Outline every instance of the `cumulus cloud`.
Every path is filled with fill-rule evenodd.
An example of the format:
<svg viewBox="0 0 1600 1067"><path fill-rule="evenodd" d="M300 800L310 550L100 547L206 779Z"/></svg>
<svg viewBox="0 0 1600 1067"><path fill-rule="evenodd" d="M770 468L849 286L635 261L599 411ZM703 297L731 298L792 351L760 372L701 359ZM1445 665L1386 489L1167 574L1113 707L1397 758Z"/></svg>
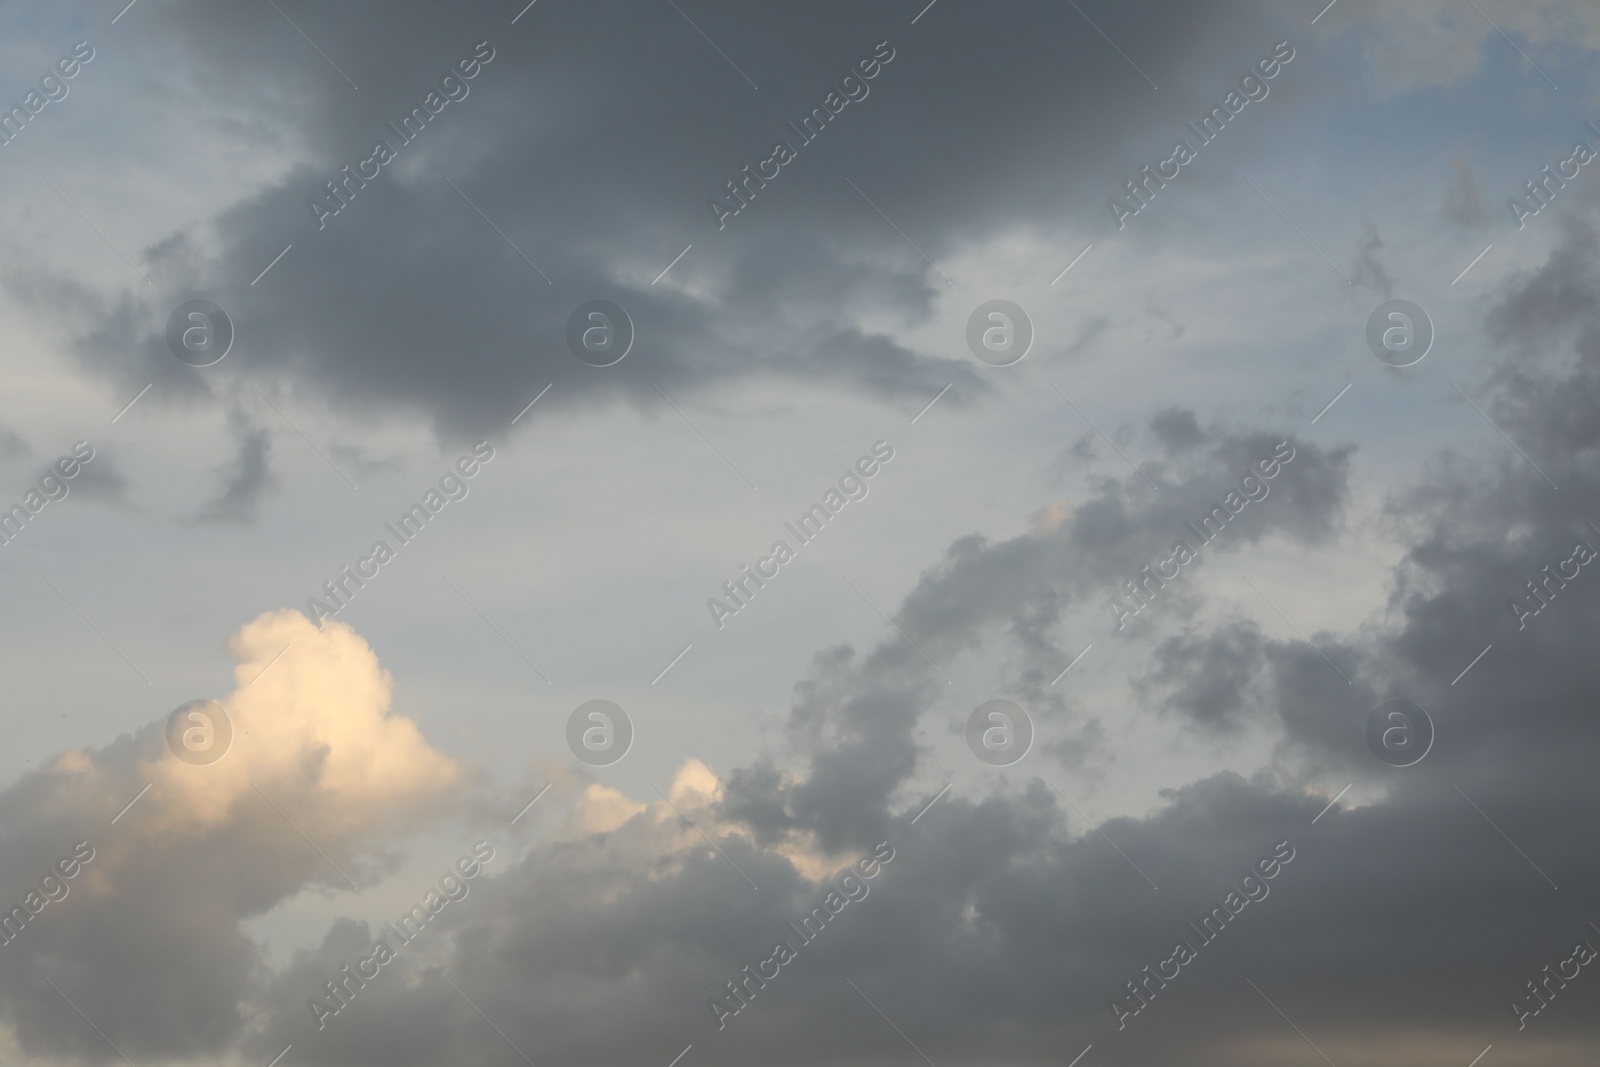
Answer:
<svg viewBox="0 0 1600 1067"><path fill-rule="evenodd" d="M0 981L0 1014L29 1055L65 1055L90 1063L104 1054L104 1043L42 978L56 982L129 1055L186 1057L219 1052L236 1040L250 1013L249 996L260 976L259 949L244 935L240 924L307 890L339 894L384 872L399 841L452 811L464 780L462 769L430 747L413 722L390 711L391 681L366 642L341 623L318 630L296 611L261 615L228 641L238 687L218 700L234 726L233 744L221 761L202 767L179 761L167 747L165 721L150 723L100 749L72 749L0 792L0 808L15 814L5 819L6 899L21 903L26 880L35 881L78 841L87 841L95 854L71 883L69 895L30 922L2 950L13 958ZM148 786L148 792L120 818L117 813Z"/></svg>

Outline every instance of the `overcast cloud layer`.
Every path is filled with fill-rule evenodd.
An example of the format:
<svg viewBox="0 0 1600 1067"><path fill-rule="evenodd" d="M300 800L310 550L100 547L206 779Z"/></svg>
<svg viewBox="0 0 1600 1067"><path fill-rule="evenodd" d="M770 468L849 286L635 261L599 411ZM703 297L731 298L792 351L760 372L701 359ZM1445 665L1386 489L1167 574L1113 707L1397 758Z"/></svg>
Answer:
<svg viewBox="0 0 1600 1067"><path fill-rule="evenodd" d="M0 761L0 1061L25 1067L831 1064L1565 1067L1600 1053L1600 718L1600 244L1600 11L1580 0L983 3L961 0L749 5L717 0L71 3L0 13L0 338L0 597L10 743Z"/></svg>

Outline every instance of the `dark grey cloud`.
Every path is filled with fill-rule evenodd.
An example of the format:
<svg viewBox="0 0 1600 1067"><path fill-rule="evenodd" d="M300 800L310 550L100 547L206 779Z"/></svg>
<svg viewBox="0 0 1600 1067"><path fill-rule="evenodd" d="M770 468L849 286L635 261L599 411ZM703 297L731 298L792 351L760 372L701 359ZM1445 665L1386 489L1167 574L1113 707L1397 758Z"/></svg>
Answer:
<svg viewBox="0 0 1600 1067"><path fill-rule="evenodd" d="M514 1061L508 1043L530 1056L603 1064L682 1051L721 1064L757 1053L785 1063L827 1058L863 1063L912 1052L872 1005L921 1048L954 1057L1053 1062L1092 1043L1105 1055L1133 1063L1180 1042L1190 1063L1279 1063L1294 1035L1249 986L1253 981L1332 1054L1422 1036L1445 1026L1481 1042L1518 1040L1506 1002L1542 959L1582 936L1581 911L1516 913L1554 894L1449 786L1437 781L1411 802L1317 817L1322 801L1224 773L1175 791L1149 819L1111 819L1101 828L1125 856L1091 831L1038 779L1013 795L979 800L947 796L913 827L906 811L884 829L896 857L810 945L787 929L827 891L732 837L675 864L672 873L638 877L647 824L536 853L500 878L480 882L426 960L374 982L322 1034L299 995L362 949L366 935L333 930L324 946L284 973L270 1031L247 1049L270 1057L290 1038L308 1063ZM786 938L799 955L720 1031L706 1003ZM1199 956L1121 1031L1108 1003L1184 940ZM1294 855L1211 944L1191 930L1276 848ZM1551 1012L1541 1041L1582 1040L1593 1028L1576 993L1564 1019ZM1569 835L1564 850L1535 826L1523 841L1554 867L1588 864ZM1539 801L1494 809L1522 829ZM1454 1039L1414 1056L1438 1063L1455 1052ZM1477 935L1468 947L1459 938L1463 923ZM761 885L753 891L728 861Z"/></svg>
<svg viewBox="0 0 1600 1067"><path fill-rule="evenodd" d="M96 1021L131 1052L184 1054L231 1044L249 1059L269 1059L291 1041L302 1063L516 1062L518 1054L583 1063L669 1059L686 1046L715 1063L761 1054L783 1062L862 1061L910 1054L850 981L920 1046L948 1058L1056 1062L1089 1044L1133 1063L1179 1045L1196 1064L1278 1063L1292 1039L1248 984L1254 982L1334 1056L1393 1041L1441 1041L1415 1058L1444 1063L1459 1040L1518 1041L1506 1003L1545 961L1569 952L1597 877L1581 828L1595 813L1583 770L1597 749L1593 717L1581 712L1583 626L1550 630L1551 639L1486 665L1467 690L1453 691L1419 635L1482 624L1434 582L1410 591L1401 583L1402 632L1348 636L1321 645L1358 676L1348 688L1313 651L1234 626L1165 643L1145 681L1190 689L1165 709L1205 726L1237 726L1246 707L1279 709L1285 743L1392 791L1381 803L1319 815L1326 798L1307 794L1292 761L1249 780L1224 772L1170 791L1149 816L1111 818L1094 831L1040 778L983 796L949 795L911 824L933 793L914 784L921 757L915 735L942 695L928 669L881 646L862 656L845 646L822 651L795 692L783 751L728 775L722 801L686 811L718 836L719 855L663 807L607 832L548 842L483 877L419 943L320 1031L305 1001L381 934L372 926L344 920L282 970L263 972L237 934L239 919L328 874L265 809L229 826L227 849L214 837L124 863L119 891L58 935L114 940L131 954L100 980L74 969L54 971L95 1007L113 1004L112 975L155 957L168 932L158 915L182 915L196 956L164 954L151 994L203 985L210 995L156 1011L140 994ZM883 838L896 849L864 900L851 905L721 1031L705 1002L756 961L826 892L776 849L819 848L844 861ZM1376 689L1408 679L1448 733L1431 759L1405 773L1374 764L1361 734ZM10 1002L30 1043L90 1060L98 1054L35 986L18 986ZM1283 841L1295 856L1212 944L1191 929ZM1123 1031L1108 1003L1183 940L1199 953ZM1594 1040L1592 1016L1577 991L1540 1022L1539 1042ZM946 567L1005 566L1022 548L967 540L953 547ZM1188 461L1199 475L1228 469L1244 437L1212 432ZM1482 554L1443 544L1407 563L1447 575L1472 572ZM1341 484L1339 454L1302 445L1300 455L1326 486ZM163 871L173 865L210 875L174 904ZM948 577L942 573L908 597L897 616L906 623ZM970 602L968 629L1006 617L1000 604ZM1120 505L1126 524L1132 485L1108 484L1099 506ZM1559 886L1558 892L1471 805L1476 802ZM72 828L34 825L39 857ZM37 944L55 961L73 951L41 927ZM42 774L13 789L16 804L52 783ZM138 780L124 770L104 793L131 793ZM218 886L238 887L232 908L219 911ZM121 748L149 747L149 728ZM1003 644L1028 629L998 626ZM150 944L117 931L151 929ZM1189 484L1160 471L1173 493ZM216 917L196 926L188 909Z"/></svg>
<svg viewBox="0 0 1600 1067"><path fill-rule="evenodd" d="M217 493L203 504L195 520L204 523L249 523L255 521L263 497L279 483L271 468L271 439L263 428L250 425L242 413L236 410L231 419L233 432L239 445L235 458L216 472L220 483Z"/></svg>
<svg viewBox="0 0 1600 1067"><path fill-rule="evenodd" d="M1553 255L1494 303L1484 321L1489 337L1518 358L1500 362L1493 375L1492 413L1509 423L1504 428L1559 486L1561 480L1554 471L1576 466L1575 476L1584 477L1600 432L1600 427L1582 405L1595 394L1600 370L1600 312L1595 303L1595 293L1600 290L1600 268L1590 250L1597 230L1593 212L1569 212L1564 219L1563 240Z"/></svg>
<svg viewBox="0 0 1600 1067"><path fill-rule="evenodd" d="M1158 412L1150 419L1150 427L1168 453L1193 448L1205 439L1193 412L1185 409L1173 407Z"/></svg>
<svg viewBox="0 0 1600 1067"><path fill-rule="evenodd" d="M1347 686L1305 642L1265 640L1252 626L1231 622L1210 630L1187 630L1162 641L1143 685L1147 699L1203 728L1228 730L1248 721L1271 722L1297 756L1334 773L1387 774L1370 762L1351 725L1384 698L1406 696L1449 716L1458 757L1470 761L1477 746L1492 745L1501 780L1509 783L1547 757L1548 735L1513 735L1502 701L1534 709L1574 733L1566 740L1585 753L1592 742L1574 698L1586 665L1580 649L1597 600L1585 595L1587 568L1568 581L1550 572L1572 557L1579 541L1600 550L1595 453L1583 409L1600 398L1593 366L1600 351L1595 315L1600 286L1587 220L1575 219L1566 237L1540 268L1509 279L1486 306L1484 320L1498 350L1482 405L1562 488L1558 491L1496 436L1478 456L1446 450L1420 467L1415 481L1389 500L1384 517L1392 532L1411 546L1394 570L1384 616L1351 633L1309 636L1355 683ZM1457 686L1451 682L1489 644L1493 651ZM1512 604L1519 601L1540 611L1523 618Z"/></svg>
<svg viewBox="0 0 1600 1067"><path fill-rule="evenodd" d="M976 534L957 541L907 596L896 621L912 641L932 656L975 647L996 627L1017 624L1039 608L1038 624L1053 623L1069 605L1090 604L1105 612L1102 621L1112 625L1117 619L1099 605L1156 561L1170 556L1174 542L1185 541L1202 556L1237 553L1276 534L1313 546L1334 538L1342 518L1352 446L1331 448L1261 432L1238 433L1215 427L1198 444L1143 467L1156 490L1138 473L1103 479L1089 500L1071 501L1072 515L1058 527L993 544ZM1268 483L1267 496L1250 506L1205 546L1186 524L1199 522L1238 488L1239 480L1287 440L1295 455ZM1173 409L1156 416L1151 429L1162 448L1199 430L1192 413ZM1168 596L1180 604L1188 593L1180 582ZM911 650L890 648L882 654L897 657L916 656Z"/></svg>
<svg viewBox="0 0 1600 1067"><path fill-rule="evenodd" d="M157 296L113 297L13 270L11 288L79 323L72 346L87 365L125 388L157 380L152 399L167 404L216 392L208 377L173 360L161 337L167 311L198 292L227 308L250 355L229 371L256 380L291 379L351 416L418 412L454 436L509 417L550 382L550 406L661 402L652 382L674 396L755 378L831 384L888 402L926 398L953 381L957 403L989 391L965 358L910 348L857 324L889 315L910 326L926 318L942 281L879 214L880 209L934 262L1019 220L1051 217L1076 185L1101 189L1106 181L1061 163L1084 158L1090 144L1117 151L1130 119L1155 106L1147 83L1077 12L1020 5L981 14L949 4L913 25L899 8L837 4L792 11L701 5L689 14L762 86L757 93L670 6L641 2L605 7L538 7L511 27L499 3L418 9L403 18L381 4L314 11L286 7L330 58L353 57L354 92L268 8L221 12L181 5L144 13L129 33L156 56L182 51L181 77L226 109L231 129L291 117L299 164L270 186L242 195L210 222L214 242L181 228L140 257L157 278ZM1214 66L1198 47L1247 27L1264 42L1275 32L1273 14L1256 4L1164 4L1159 35L1140 16L1098 11L1095 23L1138 42L1138 61L1185 94L1190 71ZM720 232L705 203L825 95L851 65L888 39L895 57L831 126ZM354 165L452 64L485 38L496 51L469 87L319 231L308 203L347 164ZM575 360L562 342L568 313L595 296L622 303L637 327L636 352L604 374ZM659 285L651 281L689 243L694 248ZM250 282L291 242L294 249L257 284Z"/></svg>
<svg viewBox="0 0 1600 1067"><path fill-rule="evenodd" d="M1245 980L1254 981L1337 1061L1355 1049L1423 1041L1408 1058L1445 1063L1457 1050L1520 1042L1534 1057L1594 1043L1592 994L1569 986L1523 1035L1509 1006L1529 980L1592 934L1586 921L1600 874L1583 842L1597 809L1589 771L1600 748L1594 717L1585 711L1592 667L1584 648L1600 604L1579 578L1550 588L1552 600L1520 630L1509 600L1578 539L1600 546L1579 516L1595 502L1593 457L1581 451L1561 461L1559 494L1516 459L1467 461L1447 453L1424 467L1422 484L1391 505L1390 518L1416 545L1396 569L1387 620L1347 632L1309 635L1352 679L1348 683L1304 640L1268 640L1250 623L1190 626L1163 641L1134 683L1152 709L1212 734L1264 726L1280 739L1277 768L1250 781L1224 775L1167 793L1168 805L1145 819L1114 819L1101 828L1164 889L1119 918L1143 885L1131 865L1091 834L1068 845L1029 835L986 862L1003 894L997 900L957 873L971 852L940 841L938 867L890 922L904 923L905 941L875 958L898 1025L935 1047L978 1057L1002 1045L1014 1056L1071 1056L1088 1041L1136 1059L1181 1041L1191 1063L1277 1062L1262 1048L1299 1044ZM1490 401L1510 418L1547 398L1568 395L1574 408L1592 400L1594 258L1579 228L1538 272L1509 281L1487 310L1502 349ZM1023 538L993 546L969 537L907 597L896 619L935 648L944 634L989 629L1009 648L1038 597L1005 582L1012 570L1048 574ZM1293 841L1298 860L1223 940L1202 950L1194 979L1187 973L1116 1037L1103 1001L1161 956L1206 907L1204 883L1219 900L1230 864L1246 870L1251 838ZM1431 711L1439 736L1427 761L1403 771L1381 764L1365 746L1366 718L1383 699L1411 698ZM1324 799L1300 792L1309 775L1348 777L1388 795L1356 809L1321 813ZM932 827L1030 809L1024 794L977 801L948 797ZM771 771L746 783L745 811L786 790ZM1311 540L1337 528L1342 501L1299 528ZM863 661L869 670L903 669L908 660L886 646ZM1120 888L1097 897L1084 882L1121 876ZM1125 501L1106 531L1125 537L1130 527ZM1009 841L1002 822L981 821L987 840ZM1540 333L1517 332L1518 315L1538 315ZM984 973L984 962L1002 959L1009 984ZM1490 655L1457 682L1472 657L1492 642ZM1052 793L1038 792L1036 810L1055 809ZM972 935L1004 939L986 953ZM1041 883L1040 899L1026 898L1030 879ZM1517 423L1540 440L1531 414ZM1345 484L1340 462L1323 475Z"/></svg>
<svg viewBox="0 0 1600 1067"><path fill-rule="evenodd" d="M1203 728L1224 733L1238 730L1257 706L1248 690L1265 668L1262 636L1253 624L1243 623L1201 634L1184 633L1164 639L1155 651L1151 670L1139 681L1146 691L1160 687L1163 691L1162 707Z"/></svg>

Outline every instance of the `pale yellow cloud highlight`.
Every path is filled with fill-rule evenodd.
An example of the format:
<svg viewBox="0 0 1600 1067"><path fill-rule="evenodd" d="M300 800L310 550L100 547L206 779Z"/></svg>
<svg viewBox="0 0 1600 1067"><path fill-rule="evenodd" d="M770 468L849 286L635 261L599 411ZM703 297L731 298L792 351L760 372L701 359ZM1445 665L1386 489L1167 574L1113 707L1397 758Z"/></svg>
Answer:
<svg viewBox="0 0 1600 1067"><path fill-rule="evenodd" d="M393 681L367 642L348 626L329 620L321 631L295 610L263 613L232 636L225 647L238 660L235 691L216 698L232 722L234 736L228 752L216 763L198 767L178 760L164 746L138 760L138 776L153 788L105 840L106 861L90 865L96 881L109 880L121 862L147 843L207 838L235 827L247 836L286 817L336 860L363 850L362 840L379 847L390 838L381 829L405 833L430 820L457 792L464 778L460 766L428 743L412 720L392 712ZM87 754L74 750L56 760L57 770L94 776L102 771ZM264 796L282 811L274 814Z"/></svg>

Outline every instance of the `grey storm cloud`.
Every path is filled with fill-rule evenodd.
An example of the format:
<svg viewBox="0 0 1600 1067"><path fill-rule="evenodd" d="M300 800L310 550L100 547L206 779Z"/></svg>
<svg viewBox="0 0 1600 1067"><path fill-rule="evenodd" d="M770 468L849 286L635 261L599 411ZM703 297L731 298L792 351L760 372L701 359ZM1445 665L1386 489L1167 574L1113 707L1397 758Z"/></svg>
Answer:
<svg viewBox="0 0 1600 1067"><path fill-rule="evenodd" d="M1580 541L1600 549L1595 503L1600 489L1590 421L1577 413L1600 399L1594 368L1600 360L1600 265L1591 247L1592 221L1579 217L1545 264L1509 279L1487 304L1483 316L1498 348L1483 406L1562 488L1555 491L1525 459L1508 449L1485 459L1447 451L1429 461L1415 482L1388 502L1385 517L1412 547L1393 571L1386 617L1347 634L1311 634L1320 649L1353 674L1354 687L1333 679L1317 653L1302 643L1266 641L1254 627L1231 622L1211 631L1188 631L1163 640L1145 684L1147 695L1203 726L1222 729L1262 716L1281 728L1286 740L1348 771L1367 764L1346 730L1328 726L1391 695L1409 693L1425 707L1447 704L1462 740L1493 741L1505 778L1514 777L1520 750L1530 759L1552 758L1547 741L1515 731L1500 700L1545 708L1568 728L1579 729L1585 717L1573 701L1587 667L1581 650L1596 602L1583 594L1587 568L1569 581L1550 572ZM1480 650L1493 644L1491 655L1456 687L1451 683ZM1540 609L1536 615L1520 616L1513 602ZM1586 759L1594 738L1586 738L1576 759Z"/></svg>
<svg viewBox="0 0 1600 1067"><path fill-rule="evenodd" d="M199 292L231 313L252 379L291 379L351 417L421 412L452 437L510 416L549 382L551 406L660 402L652 383L674 396L756 378L835 384L887 402L923 398L954 382L952 402L969 403L991 389L966 360L911 348L863 325L886 314L909 326L927 318L941 281L878 213L880 207L935 263L1004 225L1056 215L1064 202L1100 204L1098 177L1062 163L1117 146L1129 121L1153 106L1148 85L1079 13L1021 4L981 13L955 4L911 28L895 9L838 3L750 13L725 5L686 10L762 87L755 92L669 4L539 6L510 27L499 4L419 6L402 16L389 5L355 3L313 12L286 9L361 88L353 92L268 7L225 10L168 4L129 28L156 55L182 50L181 77L226 109L232 128L264 126L293 147L294 164L268 185L251 184L214 218L179 226L144 258L161 295L116 296L13 269L7 284L82 327L72 345L87 367L135 390L154 378L160 403L221 389L170 357L163 338L167 310ZM720 232L706 202L798 120L851 64L887 39L896 57L786 172ZM1181 93L1195 56L1180 41L1274 33L1273 16L1258 4L1163 4L1138 13L1102 12L1095 24L1140 40L1140 66L1161 71ZM485 39L495 55L430 124L320 228L308 202L370 149L461 55ZM574 359L563 343L567 315L596 296L620 302L636 326L635 353L604 375ZM652 280L688 244L694 247L660 285ZM293 249L258 282L255 278L289 244ZM1049 107L1016 107L1032 95ZM819 230L819 216L845 223Z"/></svg>
<svg viewBox="0 0 1600 1067"><path fill-rule="evenodd" d="M1264 640L1254 624L1241 623L1203 634L1184 633L1164 639L1154 652L1154 666L1140 681L1145 691L1163 690L1164 710L1174 712L1197 726L1220 732L1236 731L1251 718L1257 702L1248 699L1252 681L1260 676L1265 666Z"/></svg>
<svg viewBox="0 0 1600 1067"><path fill-rule="evenodd" d="M1173 453L1196 446L1204 440L1204 435L1193 412L1185 409L1173 407L1157 412L1150 420L1150 428L1167 452Z"/></svg>
<svg viewBox="0 0 1600 1067"><path fill-rule="evenodd" d="M1286 747L1282 769L1247 780L1225 772L1171 791L1148 817L1112 819L1100 827L1117 850L1078 821L1039 779L984 798L948 797L912 826L929 794L908 788L919 761L913 732L938 696L926 669L881 648L863 657L844 647L818 654L791 707L787 767L768 759L732 773L713 815L732 828L720 842L645 878L655 825L641 814L610 833L536 849L512 869L485 881L408 978L364 990L332 1038L304 1033L306 1062L334 1064L376 1054L399 1064L451 1057L511 1062L512 1050L596 1063L674 1053L688 1044L713 1063L760 1054L787 1061L802 1034L807 1054L860 1063L906 1052L847 978L922 1046L963 1058L994 1053L1051 1063L1091 1042L1136 1059L1180 1043L1194 1063L1273 1062L1284 1024L1252 982L1337 1058L1341 1041L1419 1041L1450 1027L1504 1042L1516 1032L1506 1005L1540 966L1582 935L1582 904L1596 877L1582 829L1594 806L1582 770L1597 752L1592 717L1579 711L1585 625L1575 617L1491 664L1456 694L1447 675L1470 640L1440 656L1431 636L1511 639L1509 621L1462 608L1476 597L1490 610L1503 568L1484 569L1494 544L1427 541L1401 566L1453 581L1397 580L1401 632L1354 632L1324 646L1356 675L1348 687L1312 651L1234 624L1163 643L1145 680L1184 691L1168 709L1205 727L1237 727L1245 709L1276 714ZM826 932L845 935L803 950L804 965L761 988L724 1033L704 1003L770 946L821 890L770 848L809 835L841 855L877 836L895 843L896 857L864 903ZM1195 963L1121 1032L1107 1003L1180 940L1201 945L1190 929L1261 856L1285 841L1296 857ZM1408 777L1374 763L1361 738L1366 712L1397 683L1442 714L1450 706L1450 742ZM270 984L268 1017L310 1027L299 993L308 979L333 971L376 934L339 925ZM1478 467L1478 483L1423 499L1423 520L1444 528L1527 492L1521 471ZM1328 766L1390 791L1380 802L1329 812L1294 781L1295 755L1312 750ZM1183 482L1161 471L1172 490L1226 471L1254 440L1211 431ZM1343 460L1303 445L1330 504L1309 529L1320 537L1337 517ZM1019 548L966 542L951 549L958 567L1009 557ZM1576 1011L1541 1029L1550 1047L1593 1030ZM1168 519L1160 510L1106 524L1106 531L1159 530ZM965 627L993 625L1001 608L965 600ZM948 578L942 568L906 599L904 622L924 590ZM1189 421L1169 411L1158 424L1183 438ZM1135 479L1103 491L1125 508ZM1521 282L1503 293L1492 314L1524 297ZM252 1054L276 1051L265 1035L249 1038ZM452 971L470 1005L442 980ZM500 1030L476 1026L480 1009ZM1559 891L1575 906L1550 908Z"/></svg>
<svg viewBox="0 0 1600 1067"><path fill-rule="evenodd" d="M1148 464L1155 490L1138 474L1103 480L1097 494L1073 505L1072 514L1057 527L992 544L976 533L951 544L944 560L927 571L902 605L897 620L910 639L929 653L974 648L991 628L1054 622L1069 605L1091 603L1097 608L1156 558L1167 556L1174 542L1182 539L1205 554L1239 552L1276 533L1311 546L1332 540L1342 519L1352 446L1329 448L1259 430L1240 434L1219 427L1204 435L1202 444L1169 454L1166 462ZM1275 476L1261 506L1203 547L1185 523L1200 522L1259 460L1284 441L1292 441L1296 457ZM1157 413L1150 429L1163 444L1191 441L1200 431L1192 413L1177 409ZM1041 609L1037 621L1028 624L1018 605ZM882 654L902 658L916 653L892 645Z"/></svg>
<svg viewBox="0 0 1600 1067"><path fill-rule="evenodd" d="M1517 1040L1510 1000L1528 995L1521 984L1586 936L1600 873L1586 844L1596 812L1592 770L1600 745L1588 698L1594 667L1586 651L1600 612L1586 567L1568 582L1545 568L1572 555L1575 542L1600 547L1594 527L1597 469L1589 442L1560 412L1599 400L1591 368L1600 351L1593 325L1600 288L1587 220L1571 230L1544 265L1503 285L1484 313L1500 348L1489 401L1509 432L1552 460L1548 469L1563 487L1557 492L1515 455L1485 462L1445 454L1428 466L1425 481L1389 508L1414 545L1395 572L1388 619L1347 634L1311 634L1320 649L1345 666L1355 684L1343 684L1304 643L1267 641L1251 626L1234 623L1165 640L1142 684L1157 706L1209 731L1265 722L1279 735L1283 772L1348 776L1388 789L1384 801L1328 819L1329 863L1314 891L1326 896L1350 939L1299 953L1282 943L1283 959L1311 959L1367 987L1369 1025L1399 1031L1426 1018L1466 1025L1473 1010L1484 1012L1484 1041ZM1436 751L1413 771L1397 773L1371 759L1362 737L1366 717L1382 699L1411 698L1433 714ZM1551 1049L1566 1041L1593 1040L1593 1013L1576 1001L1538 1024ZM1361 882L1392 861L1409 883L1377 891ZM1351 1021L1332 1003L1323 1003L1308 1029ZM1399 973L1375 962L1396 943L1406 946ZM1428 840L1425 864L1405 859L1406 841ZM1403 931L1382 918L1427 913L1424 921ZM1452 945L1452 930L1472 926L1473 948ZM1512 601L1540 609L1521 618ZM1552 419L1535 413L1552 404Z"/></svg>
<svg viewBox="0 0 1600 1067"><path fill-rule="evenodd" d="M102 1010L96 1024L131 1053L184 1055L228 1045L263 1063L292 1041L301 1063L517 1062L520 1055L585 1063L669 1059L687 1045L706 1061L834 1059L864 1063L908 1053L873 1005L921 1046L958 1059L994 1055L1052 1063L1093 1043L1135 1060L1180 1044L1196 1064L1276 1063L1283 1022L1250 988L1252 981L1313 1036L1338 1026L1342 1042L1418 1040L1447 1026L1512 1041L1507 1002L1547 956L1570 948L1595 871L1581 828L1594 813L1582 770L1597 751L1592 717L1574 710L1584 688L1581 626L1569 626L1570 655L1550 656L1544 644L1489 664L1451 710L1451 743L1409 777L1365 771L1392 791L1383 802L1318 816L1325 801L1288 777L1218 774L1171 791L1149 816L1111 818L1094 833L1038 778L984 797L949 796L911 824L932 793L915 787L917 726L939 697L927 671L878 649L861 658L845 647L822 652L795 693L783 762L759 762L730 775L723 803L688 807L688 817L721 825L719 849L664 844L678 820L638 814L612 830L533 847L521 860L483 877L415 952L360 991L336 1021L318 1032L306 1001L381 935L374 927L344 920L279 972L262 971L237 924L299 886L336 881L263 803L215 833L120 862L118 890L18 948L45 953L53 978ZM880 838L896 849L866 898L836 919L722 1031L705 1003L770 949L825 891L771 846L807 838L844 857ZM1312 654L1234 633L1233 657L1261 661L1297 744L1316 742L1311 719L1327 720L1326 757L1358 765L1365 709ZM45 989L18 977L5 1002L29 1043L92 1062L99 1054ZM1413 694L1442 712L1449 681L1401 634L1367 642L1357 663L1363 688L1408 672L1426 683ZM1212 944L1190 931L1279 842L1296 856ZM1199 957L1121 1031L1109 1002L1183 939ZM112 985L159 955L164 923L182 920L193 953L164 956L150 1000ZM69 815L30 825L27 853L42 870L81 824ZM1484 807L1576 904L1552 909L1553 891L1452 785ZM1163 650L1156 680L1227 646L1205 638ZM1223 671L1203 698L1177 711L1215 719L1233 672ZM111 808L139 782L124 769L81 810ZM96 759L131 767L132 751L158 743L149 728ZM1592 1031L1577 1011L1541 1030L1548 1043ZM53 781L43 773L12 787L8 805L31 804ZM1437 629L1436 607L1416 596L1405 604L1411 627ZM176 896L163 873L175 864L199 873L193 894ZM308 815L291 776L266 783L296 815ZM93 945L99 977L62 961L87 958ZM974 605L975 624L992 620L997 608ZM127 954L106 966L106 940Z"/></svg>

